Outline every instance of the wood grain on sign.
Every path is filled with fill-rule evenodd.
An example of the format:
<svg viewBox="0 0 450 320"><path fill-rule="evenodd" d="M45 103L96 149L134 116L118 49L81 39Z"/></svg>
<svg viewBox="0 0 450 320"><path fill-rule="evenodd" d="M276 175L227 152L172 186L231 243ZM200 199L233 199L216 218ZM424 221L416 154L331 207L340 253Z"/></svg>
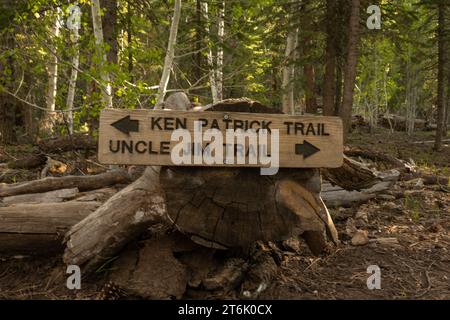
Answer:
<svg viewBox="0 0 450 320"><path fill-rule="evenodd" d="M279 130L279 167L301 168L340 167L343 161L343 129L341 119L336 117L308 116L293 116L278 114L266 114L231 112L219 112L215 111L207 112L182 111L126 110L104 109L101 114L99 136L99 161L105 164L166 165L173 165L170 154L173 147L182 141L171 141L172 132L177 129L187 129L191 134L191 141L194 142L194 121L201 121L203 134L207 129L219 129L223 134L223 141L227 143L225 133L227 129L257 129ZM267 166L260 163L258 155L258 164L249 164L247 159L245 164L232 164L224 163L214 164L208 166L249 166L256 167ZM244 154L248 158L250 150L247 141L245 146L241 146ZM223 148L235 153L237 148ZM187 165L207 165L205 164L195 164L193 162ZM269 136L269 156L271 152ZM253 152L259 148L254 145ZM208 145L207 140L202 147Z"/></svg>

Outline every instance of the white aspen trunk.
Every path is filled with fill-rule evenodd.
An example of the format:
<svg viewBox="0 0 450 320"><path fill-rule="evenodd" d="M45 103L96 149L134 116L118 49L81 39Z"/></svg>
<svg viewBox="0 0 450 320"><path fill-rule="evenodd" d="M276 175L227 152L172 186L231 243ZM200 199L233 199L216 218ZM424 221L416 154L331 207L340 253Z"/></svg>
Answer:
<svg viewBox="0 0 450 320"><path fill-rule="evenodd" d="M52 128L52 116L55 109L55 105L57 90L58 68L58 59L57 54L52 54L49 58L48 73L49 77L48 81L47 100L47 109L49 113L48 121L49 121L48 125ZM60 32L60 20L59 22L60 14L59 8L56 15L55 22L51 30L51 35L53 38L52 40L56 41L59 36ZM52 41L51 48L53 52L57 52L56 46L54 46Z"/></svg>
<svg viewBox="0 0 450 320"><path fill-rule="evenodd" d="M282 91L283 91L282 100L282 111L287 114L294 114L295 110L294 105L294 89L293 82L295 73L295 69L291 61L295 50L296 45L296 41L298 30L296 30L288 33L286 44L285 55L285 65L283 68Z"/></svg>
<svg viewBox="0 0 450 320"><path fill-rule="evenodd" d="M103 49L104 45L103 31L101 17L101 9L100 5L99 0L92 0L92 4L91 6L92 12L93 28L94 34L97 50L101 50L101 63L100 68L103 69L107 61L106 53ZM109 108L113 108L112 99L112 91L109 73L102 70L101 74L101 78L104 84L104 88L102 88L102 99L105 106Z"/></svg>
<svg viewBox="0 0 450 320"><path fill-rule="evenodd" d="M175 3L174 13L172 21L171 26L168 44L163 70L159 86L159 90L157 99L156 108L161 108L163 103L167 88L168 82L169 82L170 72L172 68L174 57L174 53L177 37L178 27L181 14L181 0L176 0Z"/></svg>
<svg viewBox="0 0 450 320"><path fill-rule="evenodd" d="M212 97L213 103L215 103L219 101L217 84L216 83L216 77L214 69L213 56L212 50L208 44L208 46L207 61L209 69L209 77ZM209 35L210 31L209 26L208 5L206 2L202 2L201 6L204 19L205 19L205 26L206 34Z"/></svg>
<svg viewBox="0 0 450 320"><path fill-rule="evenodd" d="M69 131L71 135L73 132L73 112L72 112L76 87L77 78L78 74L79 60L79 50L78 46L79 34L78 28L74 28L72 31L72 41L75 47L75 51L74 55L72 59L72 66L71 75L69 81L68 94L67 96L66 107L68 111L67 115L68 119Z"/></svg>
<svg viewBox="0 0 450 320"><path fill-rule="evenodd" d="M224 42L225 16L225 1L222 1L219 8L218 17L218 31L219 47L217 53L217 97L219 101L223 99L223 59L224 55L223 46Z"/></svg>

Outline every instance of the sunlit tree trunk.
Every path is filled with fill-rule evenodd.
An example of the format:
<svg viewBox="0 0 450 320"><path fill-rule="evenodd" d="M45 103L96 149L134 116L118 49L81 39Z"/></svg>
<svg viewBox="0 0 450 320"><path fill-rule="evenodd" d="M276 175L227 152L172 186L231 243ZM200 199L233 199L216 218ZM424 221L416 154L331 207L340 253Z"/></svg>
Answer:
<svg viewBox="0 0 450 320"><path fill-rule="evenodd" d="M60 10L57 8L55 20L50 32L52 38L50 42L51 49L54 53L49 56L49 63L47 68L48 74L48 82L46 103L47 107L47 113L46 120L44 121L42 129L48 133L52 132L55 119L54 115L56 100L57 91L58 71L58 62L57 47L55 44L59 36L60 32Z"/></svg>
<svg viewBox="0 0 450 320"><path fill-rule="evenodd" d="M74 100L76 88L76 84L78 75L79 61L79 47L78 49L79 33L78 28L75 27L72 31L72 42L75 46L75 50L74 55L72 59L72 66L71 75L69 80L69 84L66 105L68 111L67 115L69 131L72 135L73 131L73 112L72 110L74 106Z"/></svg>
<svg viewBox="0 0 450 320"><path fill-rule="evenodd" d="M217 52L217 96L218 100L223 100L223 63L224 55L223 46L224 42L225 16L225 1L223 1L219 4L218 17L218 34L219 44Z"/></svg>
<svg viewBox="0 0 450 320"><path fill-rule="evenodd" d="M202 76L202 54L201 50L202 46L202 33L203 29L201 15L202 17L202 9L201 0L196 0L196 10L195 21L196 25L195 34L195 42L196 40L195 47L196 52L195 54L195 58L194 73L196 77L196 81L198 81Z"/></svg>
<svg viewBox="0 0 450 320"><path fill-rule="evenodd" d="M212 49L209 42L209 33L210 35L209 22L208 5L206 2L202 2L202 12L205 22L205 28L206 34L208 38L208 45L207 60L209 71L209 78L210 84L213 103L215 103L219 101L217 84L216 81L216 75L214 67L214 62Z"/></svg>
<svg viewBox="0 0 450 320"><path fill-rule="evenodd" d="M174 13L171 25L169 38L165 60L162 74L159 86L156 108L160 108L163 104L169 80L170 74L173 64L175 47L177 38L178 27L181 14L181 0L175 0L175 4Z"/></svg>
<svg viewBox="0 0 450 320"><path fill-rule="evenodd" d="M92 9L93 30L98 53L101 57L101 62L100 66L101 78L103 83L102 88L102 100L105 107L111 108L113 107L112 98L112 89L111 85L110 76L108 72L104 70L107 61L107 57L104 48L104 44L103 31L101 17L101 9L100 5L99 0L92 0L91 11Z"/></svg>
<svg viewBox="0 0 450 320"><path fill-rule="evenodd" d="M287 114L294 114L295 110L294 101L294 80L295 70L294 65L292 60L296 45L296 41L298 34L298 30L293 30L288 33L286 41L285 56L285 66L283 67L282 90L282 111Z"/></svg>

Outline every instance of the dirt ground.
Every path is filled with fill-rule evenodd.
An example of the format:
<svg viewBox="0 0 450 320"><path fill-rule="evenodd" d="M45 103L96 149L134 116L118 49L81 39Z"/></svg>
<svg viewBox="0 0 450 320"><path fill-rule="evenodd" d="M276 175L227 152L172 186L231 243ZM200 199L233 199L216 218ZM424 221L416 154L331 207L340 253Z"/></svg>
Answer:
<svg viewBox="0 0 450 320"><path fill-rule="evenodd" d="M421 186L412 181L396 183L395 189L403 191L403 196L377 198L366 203L348 208L330 209L342 242L339 246L331 248L327 254L318 257L313 255L302 241L293 241L294 245L281 249L281 259L276 280L258 297L264 299L450 299L450 186ZM101 272L82 282L82 290L67 290L65 284L64 267L59 256L41 258L18 256L12 257L0 256L0 299L95 299L104 284L106 273ZM421 132L411 138L400 132L392 134L381 128L372 134L362 129L350 135L350 146L365 146L375 150L385 152L404 160L412 159L422 170L449 177L450 171L450 142L446 142L443 152L437 153L432 150L433 133ZM381 290L369 290L366 283L368 276L367 269L372 264L381 268ZM363 246L351 246L351 231L355 229L368 231L370 242ZM230 293L229 298L236 297Z"/></svg>

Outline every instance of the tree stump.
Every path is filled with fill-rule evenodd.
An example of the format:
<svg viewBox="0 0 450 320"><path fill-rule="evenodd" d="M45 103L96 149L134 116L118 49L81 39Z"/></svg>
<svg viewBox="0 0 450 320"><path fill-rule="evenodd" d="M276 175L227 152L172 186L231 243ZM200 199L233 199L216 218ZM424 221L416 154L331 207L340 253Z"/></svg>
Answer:
<svg viewBox="0 0 450 320"><path fill-rule="evenodd" d="M313 232L320 236L312 237L310 233L307 239L323 239L320 245L309 243L311 249L317 253L322 250L325 242L324 233L327 229L333 240L337 241L336 231L326 208L320 198L321 184L319 169L293 169L281 168L275 176L261 176L259 168L162 167L160 179L162 189L165 193L169 220L181 231L190 236L194 242L206 246L221 249L240 246L246 246L257 240L268 241L284 240L294 235ZM206 109L214 111L224 111L262 113L279 113L279 112L247 99L229 99Z"/></svg>
<svg viewBox="0 0 450 320"><path fill-rule="evenodd" d="M283 240L291 236L304 233L306 242L315 254L320 253L324 248L327 235L337 244L337 233L328 211L320 197L321 182L319 169L280 169L275 176L262 176L258 168L202 167L164 167L154 166L147 168L139 179L112 197L92 214L71 228L65 237L67 247L63 258L66 263L85 266L83 272L88 272L112 257L128 243L155 223L172 223L178 230L187 235L196 243L210 248L223 249L234 247L246 247L257 240L268 241ZM229 99L207 109L217 111L232 111L269 113L276 111L247 99ZM2 192L0 184L0 196Z"/></svg>

